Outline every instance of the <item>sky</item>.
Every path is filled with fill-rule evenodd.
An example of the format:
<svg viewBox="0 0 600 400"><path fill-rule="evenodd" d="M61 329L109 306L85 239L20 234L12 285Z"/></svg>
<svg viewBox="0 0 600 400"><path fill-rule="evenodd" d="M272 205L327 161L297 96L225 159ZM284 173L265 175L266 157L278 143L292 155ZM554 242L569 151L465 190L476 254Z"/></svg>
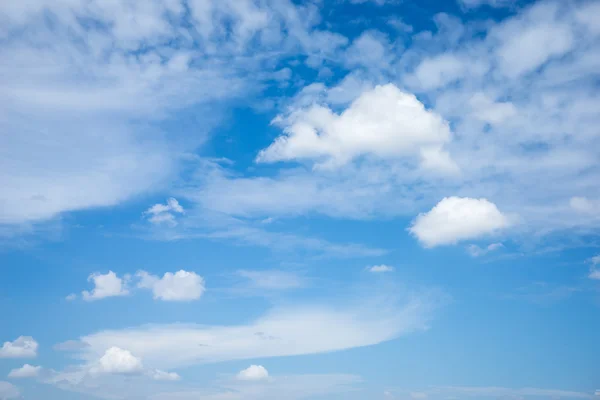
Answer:
<svg viewBox="0 0 600 400"><path fill-rule="evenodd" d="M600 399L600 1L586 0L25 0L0 3L0 400L314 400L549 400Z"/></svg>

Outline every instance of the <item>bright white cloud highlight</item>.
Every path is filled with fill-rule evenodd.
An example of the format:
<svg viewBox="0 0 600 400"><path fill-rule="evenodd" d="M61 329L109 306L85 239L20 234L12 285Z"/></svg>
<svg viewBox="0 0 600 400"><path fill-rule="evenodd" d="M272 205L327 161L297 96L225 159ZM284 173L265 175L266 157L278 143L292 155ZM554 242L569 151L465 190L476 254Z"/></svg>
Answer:
<svg viewBox="0 0 600 400"><path fill-rule="evenodd" d="M88 277L88 281L94 283L94 288L91 292L87 291L83 291L82 294L83 299L87 301L93 301L109 297L124 296L129 294L126 283L127 277L123 278L118 277L112 270L105 274L96 273L92 274Z"/></svg>
<svg viewBox="0 0 600 400"><path fill-rule="evenodd" d="M14 369L9 372L8 377L11 378L29 378L38 376L41 369L41 366L33 366L29 364L25 364L20 368Z"/></svg>
<svg viewBox="0 0 600 400"><path fill-rule="evenodd" d="M460 241L478 238L487 235L492 234L510 225L509 218L500 212L495 204L485 199L449 197L443 199L427 213L421 213L413 222L409 230L425 247L433 247L441 245L455 244Z"/></svg>
<svg viewBox="0 0 600 400"><path fill-rule="evenodd" d="M259 381L268 379L269 375L268 370L261 365L251 365L251 366L241 371L237 375L237 379L245 381Z"/></svg>
<svg viewBox="0 0 600 400"><path fill-rule="evenodd" d="M110 374L132 374L141 372L143 370L143 366L141 360L133 355L130 351L114 346L108 349L91 369L91 373Z"/></svg>
<svg viewBox="0 0 600 400"><path fill-rule="evenodd" d="M421 102L413 95L402 91L392 83L363 92L342 114L337 114L326 106L314 105L306 109L297 110L289 115L278 117L274 122L284 127L284 134L276 139L274 143L259 153L257 160L261 162L268 162L309 159L317 161L317 167L339 167L361 156L371 156L388 158L409 156L425 158L425 154L432 151L445 155L443 145L451 139L451 133L447 122L433 111L427 110ZM447 162L444 167L448 169L452 162Z"/></svg>
<svg viewBox="0 0 600 400"><path fill-rule="evenodd" d="M205 290L205 283L203 278L195 273L182 270L180 270L174 273L166 272L162 278L152 275L145 271L138 271L137 276L140 280L137 286L139 288L150 289L153 293L154 298L166 301L188 301L200 299Z"/></svg>
<svg viewBox="0 0 600 400"><path fill-rule="evenodd" d="M38 343L32 337L28 336L20 336L15 340L11 342L7 340L0 349L0 358L33 358L37 356Z"/></svg>
<svg viewBox="0 0 600 400"><path fill-rule="evenodd" d="M394 271L394 267L382 264L383 265L375 265L368 268L369 271L373 273L381 273L392 272Z"/></svg>

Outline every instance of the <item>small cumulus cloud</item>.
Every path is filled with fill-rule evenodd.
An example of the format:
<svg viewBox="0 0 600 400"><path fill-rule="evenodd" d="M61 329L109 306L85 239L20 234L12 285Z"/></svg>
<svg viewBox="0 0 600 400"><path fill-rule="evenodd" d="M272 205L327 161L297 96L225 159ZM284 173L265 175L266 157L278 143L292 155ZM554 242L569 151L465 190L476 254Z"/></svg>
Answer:
<svg viewBox="0 0 600 400"><path fill-rule="evenodd" d="M90 370L94 374L133 374L141 372L143 369L143 365L140 359L134 356L130 351L113 346L107 350L104 354Z"/></svg>
<svg viewBox="0 0 600 400"><path fill-rule="evenodd" d="M37 356L38 342L29 336L20 336L15 340L11 342L7 340L0 349L0 358L33 358Z"/></svg>
<svg viewBox="0 0 600 400"><path fill-rule="evenodd" d="M139 271L136 275L140 280L137 285L138 288L149 289L153 292L153 298L165 301L188 301L200 299L205 290L205 285L204 278L193 272L180 270L174 273L168 272L164 274L162 278L144 271Z"/></svg>
<svg viewBox="0 0 600 400"><path fill-rule="evenodd" d="M392 272L395 270L394 267L382 264L383 265L375 265L367 268L369 272L376 273L381 273Z"/></svg>
<svg viewBox="0 0 600 400"><path fill-rule="evenodd" d="M269 375L268 370L261 365L251 365L251 366L239 372L237 376L238 380L249 381L260 381L268 379Z"/></svg>
<svg viewBox="0 0 600 400"><path fill-rule="evenodd" d="M20 368L14 369L9 372L8 377L11 378L29 378L38 376L41 369L41 366L33 366L29 364L25 364Z"/></svg>
<svg viewBox="0 0 600 400"><path fill-rule="evenodd" d="M511 225L509 218L499 210L495 204L484 198L476 199L477 198L446 197L428 212L419 214L408 230L427 248L454 244L461 241L478 238L487 235L493 234Z"/></svg>
<svg viewBox="0 0 600 400"><path fill-rule="evenodd" d="M93 301L109 297L124 296L129 294L126 282L130 279L127 275L123 278L118 277L113 271L109 271L107 274L93 273L88 278L88 282L93 282L94 286L93 290L91 292L87 291L82 291L82 298L86 301Z"/></svg>
<svg viewBox="0 0 600 400"><path fill-rule="evenodd" d="M160 370L153 370L151 374L152 379L159 381L177 381L181 380L181 378L177 373L173 372L168 372Z"/></svg>

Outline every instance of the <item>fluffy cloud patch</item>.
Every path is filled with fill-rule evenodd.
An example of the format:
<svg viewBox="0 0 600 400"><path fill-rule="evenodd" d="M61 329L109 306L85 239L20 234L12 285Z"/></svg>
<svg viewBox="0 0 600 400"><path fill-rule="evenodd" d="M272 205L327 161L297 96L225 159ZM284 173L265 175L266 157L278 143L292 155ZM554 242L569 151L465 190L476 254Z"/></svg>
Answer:
<svg viewBox="0 0 600 400"><path fill-rule="evenodd" d="M260 381L265 380L269 378L269 374L266 368L261 365L251 365L251 366L241 371L237 375L237 379L245 381Z"/></svg>
<svg viewBox="0 0 600 400"><path fill-rule="evenodd" d="M176 226L177 224L175 214L182 214L185 212L183 208L179 203L177 199L173 198L169 198L166 204L161 204L159 203L152 206L143 213L148 216L148 221L155 225L166 224L172 226Z"/></svg>
<svg viewBox="0 0 600 400"><path fill-rule="evenodd" d="M21 394L18 388L12 384L8 382L2 381L0 381L0 400L7 400L19 398Z"/></svg>
<svg viewBox="0 0 600 400"><path fill-rule="evenodd" d="M355 306L347 305L338 308L331 306L302 306L278 308L247 324L224 326L178 325L155 325L119 330L107 330L83 337L79 340L86 345L78 351L78 358L94 362L111 346L126 349L142 359L146 368L168 370L185 366L226 361L321 353L376 344L396 338L401 335L427 328L433 310L442 299L436 293L412 294L405 299L398 298L400 292L387 295L380 293L376 298L362 298Z"/></svg>
<svg viewBox="0 0 600 400"><path fill-rule="evenodd" d="M455 244L460 241L472 239L491 234L510 226L509 218L498 210L495 204L485 199L449 197L443 199L433 208L429 212L420 214L413 222L409 230L425 247L433 247L441 245Z"/></svg>
<svg viewBox="0 0 600 400"><path fill-rule="evenodd" d="M24 364L21 368L14 369L9 372L8 377L11 378L27 378L34 377L38 376L41 369L41 366L33 366L28 364Z"/></svg>
<svg viewBox="0 0 600 400"><path fill-rule="evenodd" d="M0 358L32 358L37 356L38 343L32 337L26 336L20 336L15 340L11 342L10 341L4 342L3 346L0 349Z"/></svg>
<svg viewBox="0 0 600 400"><path fill-rule="evenodd" d="M141 360L133 355L130 351L114 346L107 350L98 361L96 365L92 367L90 371L93 373L104 374L133 374L141 372L143 370L143 366Z"/></svg>
<svg viewBox="0 0 600 400"><path fill-rule="evenodd" d="M151 375L154 380L161 381L177 381L181 380L181 378L177 373L173 372L168 372L160 370L154 370L151 374Z"/></svg>
<svg viewBox="0 0 600 400"><path fill-rule="evenodd" d="M376 265L369 267L368 266L368 271L374 273L381 273L392 272L394 271L394 267L382 264L383 265Z"/></svg>
<svg viewBox="0 0 600 400"><path fill-rule="evenodd" d="M107 273L105 274L96 273L92 274L88 277L88 281L95 283L94 284L94 288L91 292L87 291L83 291L82 294L83 299L87 301L92 301L110 297L129 295L129 291L126 284L128 277L122 278L118 277L112 270Z"/></svg>
<svg viewBox="0 0 600 400"><path fill-rule="evenodd" d="M181 270L174 273L166 272L162 278L152 275L145 271L138 271L137 276L140 280L137 287L152 290L154 298L166 301L188 301L200 299L205 290L204 278L193 272L189 272L184 270Z"/></svg>
<svg viewBox="0 0 600 400"><path fill-rule="evenodd" d="M391 83L363 92L342 114L337 114L326 106L314 105L306 109L297 110L289 115L278 117L274 122L284 128L285 133L267 148L261 151L256 159L260 162L270 162L290 160L316 160L318 167L339 167L361 156L372 156L385 158L406 157L426 158L426 154L432 151L447 155L442 146L450 140L451 133L447 122L434 112L429 110L413 95L402 91ZM445 170L453 163L446 163Z"/></svg>

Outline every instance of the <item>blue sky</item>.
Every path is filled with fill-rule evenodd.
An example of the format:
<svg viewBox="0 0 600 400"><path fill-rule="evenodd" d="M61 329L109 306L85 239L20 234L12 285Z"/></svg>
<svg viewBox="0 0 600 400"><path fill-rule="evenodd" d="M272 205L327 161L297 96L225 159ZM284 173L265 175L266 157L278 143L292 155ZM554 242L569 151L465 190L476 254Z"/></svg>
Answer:
<svg viewBox="0 0 600 400"><path fill-rule="evenodd" d="M593 1L448 0L415 2L396 0L126 0L27 0L0 4L0 399L254 400L300 399L395 400L597 399L600 394L600 241L600 113L600 3Z"/></svg>

